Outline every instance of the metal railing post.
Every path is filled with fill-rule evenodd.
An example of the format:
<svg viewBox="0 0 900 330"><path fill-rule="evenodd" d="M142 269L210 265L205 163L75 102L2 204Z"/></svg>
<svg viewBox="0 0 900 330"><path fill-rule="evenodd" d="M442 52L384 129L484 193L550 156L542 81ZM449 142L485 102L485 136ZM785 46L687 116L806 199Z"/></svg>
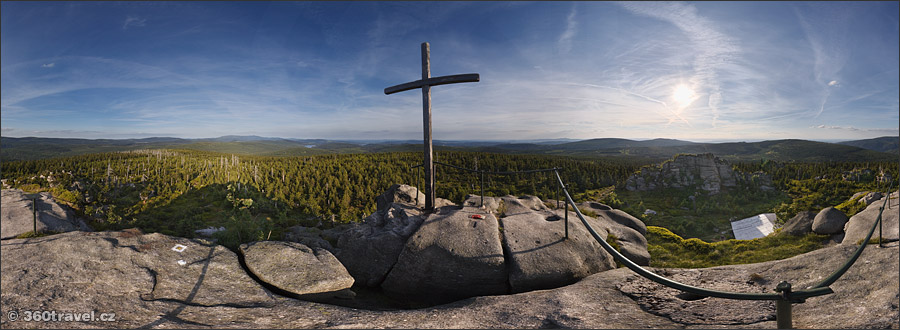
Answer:
<svg viewBox="0 0 900 330"><path fill-rule="evenodd" d="M561 206L559 206L560 200L559 190L560 186L558 185L556 185L556 200L557 202L556 207L557 209ZM554 169L554 173L555 173L558 175L557 169L555 167Z"/></svg>
<svg viewBox="0 0 900 330"><path fill-rule="evenodd" d="M882 227L883 221L879 221L879 248L883 248L883 244ZM889 205L890 197L890 191L888 191L885 196L884 198L886 198L888 202L888 206ZM883 212L884 207L884 203L879 211Z"/></svg>
<svg viewBox="0 0 900 330"><path fill-rule="evenodd" d="M37 235L36 220L36 202L37 198L33 198L32 203L33 223L33 234Z"/></svg>
<svg viewBox="0 0 900 330"><path fill-rule="evenodd" d="M563 205L565 205L565 219L564 224L565 222L565 238L568 239L568 207L569 203L567 202Z"/></svg>
<svg viewBox="0 0 900 330"><path fill-rule="evenodd" d="M481 180L480 186L481 190L481 207L484 208L484 173L485 172L481 171L481 176L480 180Z"/></svg>
<svg viewBox="0 0 900 330"><path fill-rule="evenodd" d="M879 247L882 248L883 248L883 244L882 229L883 221L879 221ZM882 206L880 209L880 213L883 212L884 207Z"/></svg>
<svg viewBox="0 0 900 330"><path fill-rule="evenodd" d="M784 298L776 301L776 321L778 329L792 329L792 302L787 298L791 292L791 284L785 281L783 281L777 285L775 291L780 293Z"/></svg>

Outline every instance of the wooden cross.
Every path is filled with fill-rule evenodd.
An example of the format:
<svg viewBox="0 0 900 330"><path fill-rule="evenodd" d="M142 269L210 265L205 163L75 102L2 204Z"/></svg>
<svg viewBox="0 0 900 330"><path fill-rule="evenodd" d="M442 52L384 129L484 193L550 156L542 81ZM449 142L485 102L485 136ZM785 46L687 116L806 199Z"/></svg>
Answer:
<svg viewBox="0 0 900 330"><path fill-rule="evenodd" d="M422 88L423 102L424 149L424 161L423 165L426 177L425 184L425 192L426 198L425 205L425 209L429 211L433 210L435 205L435 188L432 139L431 106L431 95L430 88L433 86L456 83L471 82L478 82L480 79L479 74L465 74L436 77L432 78L430 71L430 48L427 42L421 43L422 61L422 79L390 87L384 89L384 93L387 95L418 88Z"/></svg>

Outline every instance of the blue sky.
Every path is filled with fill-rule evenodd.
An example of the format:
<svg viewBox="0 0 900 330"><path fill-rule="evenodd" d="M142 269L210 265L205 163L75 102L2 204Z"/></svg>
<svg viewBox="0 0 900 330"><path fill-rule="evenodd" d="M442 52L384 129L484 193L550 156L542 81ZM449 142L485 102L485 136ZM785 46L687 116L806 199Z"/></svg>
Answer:
<svg viewBox="0 0 900 330"><path fill-rule="evenodd" d="M615 137L637 139L660 138L731 141L794 138L821 140L848 140L900 134L900 53L897 2L349 2L1 2L2 6L0 108L3 136L126 138L161 136L196 138L232 135L342 139L420 139L422 135L421 91L416 90L384 96L383 88L421 78L420 44L426 40L431 46L432 76L479 72L481 82L432 87L433 128L435 140L486 140Z"/></svg>

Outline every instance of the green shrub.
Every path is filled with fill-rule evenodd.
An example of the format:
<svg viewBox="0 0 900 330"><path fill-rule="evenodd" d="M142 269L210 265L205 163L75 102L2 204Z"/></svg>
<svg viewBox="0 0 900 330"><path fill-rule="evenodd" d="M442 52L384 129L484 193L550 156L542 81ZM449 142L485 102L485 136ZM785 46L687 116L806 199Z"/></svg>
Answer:
<svg viewBox="0 0 900 330"><path fill-rule="evenodd" d="M860 198L856 200L849 200L842 203L834 207L843 212L848 217L850 217L865 209L867 206L860 200L863 198Z"/></svg>
<svg viewBox="0 0 900 330"><path fill-rule="evenodd" d="M647 226L648 236L648 241L652 237L660 240L664 242L679 243L684 240L683 238L667 229L663 227L653 226Z"/></svg>
<svg viewBox="0 0 900 330"><path fill-rule="evenodd" d="M619 244L618 243L618 237L612 233L608 233L607 237L605 241L610 245L617 251L621 253L621 248ZM623 264L618 261L616 261L617 267L618 268L623 266Z"/></svg>
<svg viewBox="0 0 900 330"><path fill-rule="evenodd" d="M217 243L237 252L241 244L257 241L262 241L270 239L274 228L270 219L256 216L252 216L245 210L241 210L227 220L224 226L225 230L214 233L213 236L217 241Z"/></svg>

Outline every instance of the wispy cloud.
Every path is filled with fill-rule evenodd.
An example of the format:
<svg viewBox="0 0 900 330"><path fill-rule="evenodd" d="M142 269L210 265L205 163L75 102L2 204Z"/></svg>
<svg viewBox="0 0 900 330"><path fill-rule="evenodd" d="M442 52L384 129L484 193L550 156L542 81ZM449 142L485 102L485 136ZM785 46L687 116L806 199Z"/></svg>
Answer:
<svg viewBox="0 0 900 330"><path fill-rule="evenodd" d="M41 66L44 68L53 68L55 65L55 61L54 63L50 63L42 64Z"/></svg>
<svg viewBox="0 0 900 330"><path fill-rule="evenodd" d="M879 133L897 135L900 129L894 128L859 128L852 126L844 126L826 125L822 124L824 125L819 125L810 127L810 128L821 129L836 130L858 132L877 132Z"/></svg>
<svg viewBox="0 0 900 330"><path fill-rule="evenodd" d="M659 19L670 22L684 32L694 44L695 53L693 65L694 75L690 80L695 90L699 89L707 94L707 104L712 113L712 125L714 128L720 115L719 110L724 100L723 92L718 75L718 71L729 62L738 51L738 46L731 38L720 32L713 22L698 14L695 7L688 4L672 2L626 2L620 4L631 12Z"/></svg>
<svg viewBox="0 0 900 330"><path fill-rule="evenodd" d="M126 30L130 27L144 27L146 24L146 19L135 16L128 16L125 20L122 29Z"/></svg>
<svg viewBox="0 0 900 330"><path fill-rule="evenodd" d="M559 38L557 43L558 45L559 53L566 54L570 52L572 48L572 39L576 36L578 23L576 20L577 9L574 3L569 14L566 19L566 28Z"/></svg>
<svg viewBox="0 0 900 330"><path fill-rule="evenodd" d="M832 87L839 85L837 78L847 63L848 55L846 44L848 40L846 31L849 29L847 17L848 13L846 8L835 8L829 5L824 6L800 4L804 8L794 7L794 12L809 44L814 58L813 67L814 81L819 87L820 102L814 118L818 118L825 110L829 99L832 95Z"/></svg>

